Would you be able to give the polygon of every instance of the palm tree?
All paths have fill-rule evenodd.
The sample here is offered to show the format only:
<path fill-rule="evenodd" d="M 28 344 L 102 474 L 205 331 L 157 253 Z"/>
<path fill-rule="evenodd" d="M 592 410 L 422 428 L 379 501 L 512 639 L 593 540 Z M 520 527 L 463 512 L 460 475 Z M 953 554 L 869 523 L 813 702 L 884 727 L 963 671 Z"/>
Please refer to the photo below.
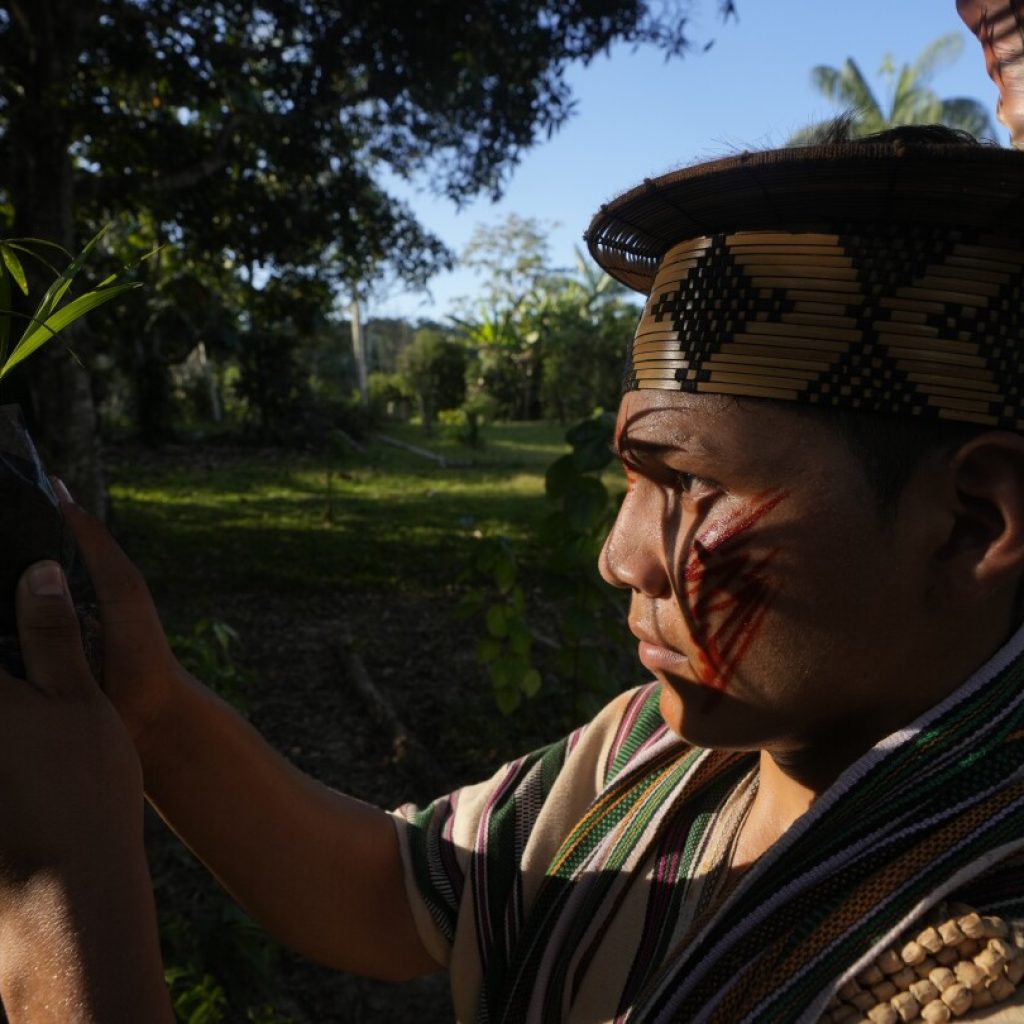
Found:
<path fill-rule="evenodd" d="M 927 85 L 940 69 L 955 62 L 962 52 L 963 40 L 958 34 L 952 33 L 938 38 L 925 49 L 913 64 L 904 64 L 897 72 L 893 57 L 886 53 L 878 73 L 886 87 L 889 104 L 885 110 L 855 61 L 848 57 L 841 68 L 821 64 L 812 69 L 811 80 L 815 88 L 832 102 L 851 112 L 850 135 L 862 136 L 906 124 L 940 124 L 967 131 L 978 137 L 995 138 L 995 130 L 986 108 L 978 101 L 962 97 L 941 100 Z M 819 122 L 800 131 L 788 140 L 791 145 L 813 143 L 831 122 Z"/>

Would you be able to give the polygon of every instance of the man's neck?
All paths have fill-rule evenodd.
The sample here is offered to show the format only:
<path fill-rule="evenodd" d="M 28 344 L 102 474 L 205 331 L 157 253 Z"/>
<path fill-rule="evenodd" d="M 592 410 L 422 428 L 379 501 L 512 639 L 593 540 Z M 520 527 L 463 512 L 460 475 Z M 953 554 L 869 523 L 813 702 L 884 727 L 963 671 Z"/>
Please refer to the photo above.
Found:
<path fill-rule="evenodd" d="M 821 790 L 789 774 L 769 751 L 763 750 L 760 757 L 758 789 L 738 838 L 733 859 L 733 867 L 745 867 L 757 860 L 768 848 L 774 844 L 796 819 L 808 810 Z"/>

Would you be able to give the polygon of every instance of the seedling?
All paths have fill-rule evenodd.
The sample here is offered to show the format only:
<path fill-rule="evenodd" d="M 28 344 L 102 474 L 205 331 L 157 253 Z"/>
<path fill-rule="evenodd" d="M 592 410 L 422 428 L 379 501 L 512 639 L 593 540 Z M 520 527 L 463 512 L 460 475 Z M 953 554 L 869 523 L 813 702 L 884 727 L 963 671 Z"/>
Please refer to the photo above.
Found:
<path fill-rule="evenodd" d="M 0 240 L 0 381 L 23 361 L 69 326 L 91 310 L 138 286 L 139 282 L 121 282 L 117 274 L 111 275 L 94 288 L 65 302 L 73 281 L 106 231 L 105 227 L 91 239 L 76 258 L 59 245 L 39 239 L 15 238 Z M 12 319 L 19 316 L 11 311 L 12 285 L 28 296 L 29 286 L 22 260 L 24 256 L 30 257 L 56 275 L 33 314 L 24 318 L 28 321 L 18 342 L 11 347 Z M 63 271 L 58 271 L 44 254 L 52 250 L 71 261 Z"/>
<path fill-rule="evenodd" d="M 0 526 L 6 542 L 0 550 L 0 664 L 20 676 L 23 670 L 17 638 L 14 597 L 17 580 L 27 566 L 43 558 L 61 562 L 70 577 L 74 561 L 74 549 L 56 497 L 17 405 L 0 406 Z M 122 282 L 115 274 L 83 294 L 72 297 L 71 285 L 104 234 L 101 230 L 75 258 L 59 246 L 42 240 L 18 238 L 0 239 L 0 380 L 86 313 L 138 286 L 136 282 Z M 30 288 L 22 259 L 32 259 L 53 274 L 53 279 L 32 315 L 19 314 L 10 309 L 15 287 L 27 296 Z M 12 344 L 12 325 L 19 320 L 27 321 L 17 341 Z M 54 267 L 49 257 L 69 261 L 63 272 Z"/>

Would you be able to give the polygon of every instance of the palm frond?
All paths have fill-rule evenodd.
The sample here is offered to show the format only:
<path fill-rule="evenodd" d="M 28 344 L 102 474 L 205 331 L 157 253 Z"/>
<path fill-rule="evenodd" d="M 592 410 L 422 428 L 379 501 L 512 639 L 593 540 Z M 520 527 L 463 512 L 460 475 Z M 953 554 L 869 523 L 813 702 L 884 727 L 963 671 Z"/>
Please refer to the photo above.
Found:
<path fill-rule="evenodd" d="M 820 65 L 812 69 L 811 80 L 816 89 L 834 103 L 841 103 L 853 112 L 849 137 L 857 137 L 882 131 L 900 125 L 940 123 L 950 127 L 967 131 L 976 136 L 996 138 L 990 116 L 982 104 L 967 98 L 942 99 L 928 87 L 929 80 L 942 68 L 956 61 L 964 48 L 960 34 L 950 33 L 938 38 L 928 45 L 912 64 L 903 64 L 897 75 L 893 59 L 887 55 L 879 72 L 893 95 L 884 97 L 889 104 L 889 111 L 883 110 L 868 81 L 853 58 L 847 58 L 841 68 Z M 791 146 L 819 141 L 824 125 L 817 124 L 794 134 L 788 142 Z"/>
<path fill-rule="evenodd" d="M 886 119 L 881 107 L 862 71 L 852 58 L 847 58 L 842 70 L 841 97 L 846 106 L 855 108 L 862 115 L 858 120 L 873 127 L 865 127 L 866 132 L 877 130 L 874 126 L 884 127 Z"/>
<path fill-rule="evenodd" d="M 978 138 L 997 139 L 997 133 L 986 106 L 974 99 L 963 97 L 957 97 L 940 101 L 941 123 L 966 131 Z"/>
<path fill-rule="evenodd" d="M 952 64 L 961 56 L 963 49 L 963 38 L 957 33 L 950 33 L 939 37 L 927 46 L 910 67 L 910 73 L 919 85 L 926 85 L 939 70 Z"/>
<path fill-rule="evenodd" d="M 840 93 L 840 84 L 842 76 L 841 70 L 828 65 L 818 65 L 811 69 L 810 77 L 813 87 L 826 98 L 835 103 L 841 102 Z"/>

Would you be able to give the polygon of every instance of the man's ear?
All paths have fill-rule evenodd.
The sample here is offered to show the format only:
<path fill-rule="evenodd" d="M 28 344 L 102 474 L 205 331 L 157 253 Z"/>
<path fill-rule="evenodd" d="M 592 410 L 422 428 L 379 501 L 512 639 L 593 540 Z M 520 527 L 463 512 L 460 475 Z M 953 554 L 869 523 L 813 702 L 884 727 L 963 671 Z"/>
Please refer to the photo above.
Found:
<path fill-rule="evenodd" d="M 954 452 L 949 461 L 949 482 L 952 486 L 953 525 L 941 554 L 949 569 L 953 569 L 959 584 L 988 591 L 1015 587 L 1024 569 L 1024 436 L 1005 431 L 992 431 L 977 435 Z"/>

